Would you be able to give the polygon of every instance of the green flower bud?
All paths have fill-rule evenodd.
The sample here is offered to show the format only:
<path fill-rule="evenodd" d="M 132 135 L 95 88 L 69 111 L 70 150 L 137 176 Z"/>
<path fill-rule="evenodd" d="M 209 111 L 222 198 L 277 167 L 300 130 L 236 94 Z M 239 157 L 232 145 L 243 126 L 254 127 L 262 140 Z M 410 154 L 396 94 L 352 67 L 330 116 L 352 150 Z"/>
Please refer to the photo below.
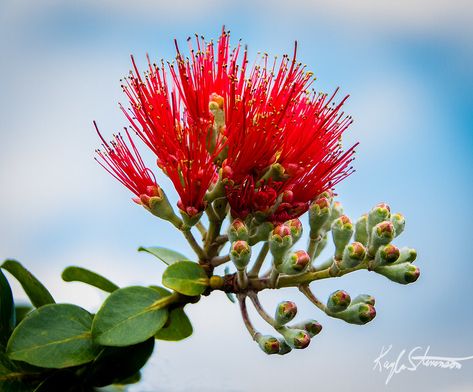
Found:
<path fill-rule="evenodd" d="M 224 284 L 224 278 L 218 275 L 212 275 L 209 280 L 209 284 L 212 289 L 218 289 L 222 288 Z"/>
<path fill-rule="evenodd" d="M 270 335 L 261 335 L 261 334 L 255 338 L 259 346 L 262 350 L 264 352 L 269 355 L 274 354 L 278 354 L 280 351 L 281 346 L 280 343 L 279 339 L 276 338 Z"/>
<path fill-rule="evenodd" d="M 193 208 L 189 208 L 187 212 L 179 209 L 179 211 L 183 220 L 184 224 L 189 228 L 193 226 L 201 219 L 203 212 L 204 211 L 198 212 Z"/>
<path fill-rule="evenodd" d="M 416 281 L 420 275 L 420 271 L 418 267 L 410 263 L 403 263 L 401 264 L 396 264 L 387 266 L 383 266 L 377 267 L 374 271 L 378 273 L 383 275 L 392 281 L 402 284 L 407 284 L 412 283 Z"/>
<path fill-rule="evenodd" d="M 362 262 L 365 257 L 366 253 L 365 247 L 359 242 L 354 242 L 346 246 L 343 252 L 342 261 L 338 263 L 338 267 L 342 269 L 350 268 L 354 268 Z"/>
<path fill-rule="evenodd" d="M 304 271 L 310 262 L 310 257 L 305 250 L 299 250 L 288 255 L 280 266 L 280 271 L 289 275 L 293 275 L 298 274 Z"/>
<path fill-rule="evenodd" d="M 169 221 L 179 228 L 182 224 L 181 220 L 175 213 L 166 195 L 162 189 L 158 187 L 158 195 L 147 198 L 146 203 L 142 203 L 144 207 L 154 215 L 162 219 Z"/>
<path fill-rule="evenodd" d="M 342 257 L 344 249 L 348 244 L 354 231 L 352 223 L 350 219 L 346 215 L 342 215 L 333 222 L 331 227 L 332 229 L 332 233 L 333 241 L 335 245 L 335 258 L 339 261 Z"/>
<path fill-rule="evenodd" d="M 389 220 L 390 216 L 390 208 L 387 204 L 383 203 L 380 203 L 377 205 L 369 212 L 368 217 L 368 233 L 371 233 L 372 228 L 378 224 L 384 221 Z"/>
<path fill-rule="evenodd" d="M 405 225 L 405 219 L 403 215 L 399 213 L 395 213 L 397 214 L 393 214 L 390 219 L 393 224 L 395 231 L 395 236 L 397 237 L 404 231 Z"/>
<path fill-rule="evenodd" d="M 327 302 L 327 309 L 329 313 L 337 313 L 343 311 L 348 308 L 351 302 L 350 295 L 346 292 L 342 290 L 338 290 L 331 294 Z"/>
<path fill-rule="evenodd" d="M 375 306 L 375 299 L 373 296 L 366 294 L 362 294 L 360 295 L 359 295 L 352 300 L 351 305 L 353 305 L 359 303 L 363 303 Z"/>
<path fill-rule="evenodd" d="M 411 263 L 415 261 L 417 257 L 417 253 L 415 249 L 406 247 L 404 247 L 400 249 L 400 255 L 398 259 L 396 260 L 394 264 Z"/>
<path fill-rule="evenodd" d="M 320 197 L 310 204 L 309 212 L 309 216 L 310 234 L 311 238 L 315 238 L 320 235 L 324 226 L 328 222 L 330 215 L 331 209 L 330 205 L 330 201 L 325 197 Z"/>
<path fill-rule="evenodd" d="M 303 231 L 303 227 L 301 222 L 299 219 L 295 218 L 295 219 L 290 220 L 285 223 L 289 227 L 291 231 L 292 239 L 293 244 L 294 244 L 301 238 Z"/>
<path fill-rule="evenodd" d="M 372 230 L 369 243 L 368 250 L 369 254 L 373 256 L 375 255 L 380 246 L 389 244 L 394 238 L 394 233 L 395 235 L 393 223 L 389 221 L 384 221 L 377 224 Z"/>
<path fill-rule="evenodd" d="M 298 329 L 302 329 L 308 332 L 311 338 L 315 336 L 320 333 L 322 329 L 322 325 L 315 320 L 311 319 L 309 319 L 291 326 L 290 328 Z"/>
<path fill-rule="evenodd" d="M 231 244 L 230 257 L 232 261 L 238 270 L 244 270 L 248 264 L 250 260 L 251 256 L 251 248 L 246 241 L 236 241 Z"/>
<path fill-rule="evenodd" d="M 357 221 L 355 225 L 355 241 L 362 243 L 363 245 L 367 245 L 368 243 L 368 215 L 364 213 Z"/>
<path fill-rule="evenodd" d="M 279 339 L 280 347 L 278 354 L 280 355 L 284 355 L 292 351 L 292 349 L 287 343 L 284 339 Z"/>
<path fill-rule="evenodd" d="M 275 313 L 275 319 L 277 324 L 281 326 L 287 323 L 293 319 L 296 316 L 297 312 L 297 307 L 295 303 L 291 301 L 283 301 L 278 304 Z"/>
<path fill-rule="evenodd" d="M 374 319 L 376 315 L 376 311 L 374 306 L 370 304 L 362 303 L 357 303 L 352 305 L 346 310 L 342 312 L 335 314 L 335 317 L 339 318 L 349 323 L 354 324 L 361 325 L 365 324 Z"/>
<path fill-rule="evenodd" d="M 395 245 L 389 244 L 388 245 L 380 247 L 377 251 L 374 259 L 371 265 L 371 270 L 379 266 L 389 265 L 395 262 L 400 256 L 400 251 Z"/>
<path fill-rule="evenodd" d="M 234 219 L 232 223 L 230 225 L 228 229 L 228 237 L 230 242 L 234 242 L 238 240 L 248 241 L 249 239 L 249 234 L 248 229 L 244 222 L 242 220 L 238 219 Z"/>
<path fill-rule="evenodd" d="M 296 329 L 290 328 L 284 326 L 277 329 L 283 336 L 289 346 L 294 349 L 303 349 L 307 347 L 310 343 L 311 338 L 308 332 L 304 330 L 300 329 Z"/>
<path fill-rule="evenodd" d="M 269 244 L 270 250 L 274 258 L 276 266 L 281 264 L 284 257 L 291 247 L 293 243 L 292 240 L 292 236 L 290 227 L 284 224 L 279 224 L 281 225 L 276 226 L 272 232 L 269 240 Z"/>

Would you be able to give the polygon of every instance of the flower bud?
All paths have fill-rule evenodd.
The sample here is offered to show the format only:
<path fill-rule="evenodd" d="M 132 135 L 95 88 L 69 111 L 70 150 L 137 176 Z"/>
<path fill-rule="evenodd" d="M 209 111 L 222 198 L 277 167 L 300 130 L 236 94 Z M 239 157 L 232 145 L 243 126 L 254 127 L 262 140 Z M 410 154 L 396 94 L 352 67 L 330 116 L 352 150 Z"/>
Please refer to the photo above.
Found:
<path fill-rule="evenodd" d="M 293 319 L 296 316 L 297 312 L 297 307 L 295 303 L 291 301 L 283 301 L 278 304 L 275 313 L 275 319 L 277 324 L 281 326 L 287 323 Z"/>
<path fill-rule="evenodd" d="M 251 248 L 246 241 L 240 241 L 236 241 L 231 244 L 230 257 L 232 261 L 238 270 L 243 270 L 248 264 L 250 260 L 251 256 Z"/>
<path fill-rule="evenodd" d="M 284 339 L 279 339 L 279 342 L 280 346 L 278 354 L 280 355 L 284 355 L 292 351 L 292 349 L 287 343 Z"/>
<path fill-rule="evenodd" d="M 395 262 L 400 256 L 400 251 L 395 245 L 389 244 L 388 245 L 380 247 L 377 251 L 374 259 L 370 266 L 372 270 L 378 266 L 389 265 Z"/>
<path fill-rule="evenodd" d="M 328 231 L 331 229 L 331 224 L 337 219 L 343 215 L 343 207 L 341 203 L 337 201 L 332 203 L 331 209 L 330 216 L 328 220 L 325 224 L 323 228 L 323 230 Z"/>
<path fill-rule="evenodd" d="M 202 217 L 203 211 L 198 212 L 196 208 L 191 207 L 186 209 L 186 211 L 179 209 L 182 219 L 185 225 L 189 228 L 195 225 L 200 219 Z"/>
<path fill-rule="evenodd" d="M 412 283 L 416 281 L 420 275 L 420 271 L 418 267 L 410 263 L 401 263 L 403 264 L 398 264 L 376 267 L 375 272 L 383 275 L 392 281 L 402 284 L 407 284 Z"/>
<path fill-rule="evenodd" d="M 359 242 L 354 242 L 346 246 L 343 252 L 342 260 L 337 266 L 342 269 L 350 268 L 354 268 L 362 262 L 365 257 L 366 251 L 364 246 Z"/>
<path fill-rule="evenodd" d="M 395 236 L 397 237 L 404 231 L 405 225 L 405 219 L 403 215 L 399 213 L 395 213 L 397 214 L 393 214 L 390 219 L 393 224 L 395 231 Z"/>
<path fill-rule="evenodd" d="M 406 247 L 404 247 L 400 249 L 400 255 L 398 259 L 396 260 L 394 264 L 411 263 L 415 261 L 417 257 L 417 253 L 415 249 Z"/>
<path fill-rule="evenodd" d="M 148 210 L 154 215 L 162 219 L 167 220 L 174 224 L 177 228 L 183 223 L 180 219 L 175 213 L 166 195 L 162 189 L 158 188 L 158 195 L 150 197 L 147 197 L 147 200 L 143 201 L 143 206 Z"/>
<path fill-rule="evenodd" d="M 213 289 L 218 289 L 222 288 L 224 284 L 224 280 L 221 276 L 217 275 L 212 275 L 209 280 L 209 286 Z"/>
<path fill-rule="evenodd" d="M 261 334 L 255 338 L 259 346 L 262 350 L 265 353 L 270 355 L 279 353 L 281 347 L 279 339 L 276 338 L 270 335 L 261 335 Z"/>
<path fill-rule="evenodd" d="M 362 294 L 360 295 L 359 295 L 352 300 L 351 305 L 354 305 L 358 303 L 363 303 L 375 306 L 375 299 L 373 296 L 366 294 Z"/>
<path fill-rule="evenodd" d="M 335 246 L 335 258 L 339 261 L 342 257 L 344 249 L 349 242 L 353 233 L 353 226 L 351 220 L 345 215 L 343 215 L 338 218 L 332 223 L 332 235 Z"/>
<path fill-rule="evenodd" d="M 331 210 L 330 201 L 325 197 L 320 197 L 310 204 L 309 211 L 309 216 L 310 234 L 311 238 L 317 238 L 318 235 L 320 235 L 323 227 L 329 219 Z"/>
<path fill-rule="evenodd" d="M 379 203 L 369 212 L 368 217 L 368 232 L 371 233 L 372 228 L 378 224 L 384 221 L 389 220 L 390 216 L 390 208 L 387 204 L 383 203 Z"/>
<path fill-rule="evenodd" d="M 294 244 L 301 238 L 303 231 L 303 227 L 301 222 L 299 219 L 295 218 L 295 219 L 290 220 L 285 223 L 290 228 L 292 237 L 292 243 Z"/>
<path fill-rule="evenodd" d="M 352 305 L 346 310 L 340 313 L 336 313 L 336 317 L 341 319 L 349 323 L 354 324 L 361 325 L 365 324 L 374 319 L 376 315 L 376 311 L 374 306 L 370 304 L 362 303 L 357 303 Z"/>
<path fill-rule="evenodd" d="M 368 243 L 368 215 L 364 213 L 357 221 L 355 225 L 355 241 L 362 243 L 363 245 L 367 245 Z"/>
<path fill-rule="evenodd" d="M 282 326 L 276 329 L 280 332 L 283 336 L 289 346 L 294 349 L 303 349 L 307 347 L 310 343 L 311 338 L 308 332 L 304 330 L 300 329 L 295 329 Z"/>
<path fill-rule="evenodd" d="M 248 229 L 244 222 L 238 218 L 233 220 L 228 229 L 228 237 L 230 242 L 234 242 L 238 240 L 248 241 L 249 239 L 249 234 Z"/>
<path fill-rule="evenodd" d="M 322 329 L 322 325 L 315 320 L 311 319 L 309 319 L 291 326 L 291 328 L 300 329 L 302 329 L 308 332 L 311 338 L 315 336 L 320 333 Z"/>
<path fill-rule="evenodd" d="M 291 275 L 299 274 L 299 273 L 303 272 L 310 262 L 310 257 L 307 252 L 303 250 L 299 250 L 288 255 L 280 267 L 281 272 Z"/>
<path fill-rule="evenodd" d="M 292 246 L 292 236 L 291 232 L 290 227 L 284 224 L 280 224 L 274 228 L 270 236 L 269 243 L 270 250 L 275 260 L 275 264 L 277 265 L 281 264 L 285 255 Z"/>
<path fill-rule="evenodd" d="M 329 313 L 337 313 L 343 311 L 348 308 L 351 302 L 350 295 L 346 292 L 342 290 L 338 290 L 331 294 L 327 302 L 327 309 Z"/>
<path fill-rule="evenodd" d="M 374 256 L 379 248 L 380 246 L 389 244 L 394 238 L 394 227 L 391 221 L 384 221 L 377 224 L 372 230 L 370 238 L 368 250 L 370 255 Z"/>

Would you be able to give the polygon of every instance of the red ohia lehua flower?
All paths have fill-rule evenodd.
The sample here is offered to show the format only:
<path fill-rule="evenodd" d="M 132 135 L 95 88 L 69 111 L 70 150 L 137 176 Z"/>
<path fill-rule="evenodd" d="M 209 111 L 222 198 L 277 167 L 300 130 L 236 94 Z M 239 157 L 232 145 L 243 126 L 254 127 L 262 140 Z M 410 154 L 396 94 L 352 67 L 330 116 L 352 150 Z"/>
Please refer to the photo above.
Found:
<path fill-rule="evenodd" d="M 148 57 L 148 70 L 142 77 L 132 57 L 133 68 L 122 87 L 130 102 L 130 109 L 122 108 L 133 129 L 142 140 L 157 155 L 157 164 L 172 181 L 180 198 L 177 206 L 188 216 L 196 216 L 206 208 L 206 193 L 220 178 L 234 217 L 246 218 L 250 214 L 278 223 L 298 216 L 306 211 L 310 202 L 350 174 L 354 146 L 344 153 L 340 143 L 341 135 L 351 123 L 351 118 L 344 116 L 341 107 L 346 98 L 336 106 L 332 104 L 333 96 L 307 92 L 313 81 L 312 73 L 296 61 L 296 45 L 292 59 L 286 54 L 279 63 L 275 60 L 270 64 L 266 54 L 249 71 L 246 48 L 241 55 L 240 44 L 231 50 L 228 31 L 223 30 L 216 46 L 196 36 L 196 50 L 190 45 L 190 56 L 184 58 L 176 42 L 177 57 L 174 63 L 152 65 Z M 143 192 L 142 185 L 152 179 L 133 145 L 133 154 L 116 141 L 116 145 L 121 147 L 119 156 L 129 156 L 122 161 L 140 163 L 125 165 L 117 159 L 111 159 L 110 149 L 105 161 L 110 170 L 110 165 L 126 176 L 111 172 L 134 193 Z"/>

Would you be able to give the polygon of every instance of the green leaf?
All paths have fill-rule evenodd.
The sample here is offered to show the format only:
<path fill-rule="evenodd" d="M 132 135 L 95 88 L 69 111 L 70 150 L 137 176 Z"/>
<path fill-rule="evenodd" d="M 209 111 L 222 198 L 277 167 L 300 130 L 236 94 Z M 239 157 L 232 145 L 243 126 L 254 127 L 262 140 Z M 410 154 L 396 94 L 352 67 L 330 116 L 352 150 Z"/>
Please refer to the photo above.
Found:
<path fill-rule="evenodd" d="M 44 377 L 43 371 L 46 369 L 39 369 L 24 363 L 14 363 L 8 358 L 4 352 L 0 352 L 0 391 L 17 392 L 31 392 L 34 388 Z"/>
<path fill-rule="evenodd" d="M 92 327 L 93 338 L 98 344 L 106 346 L 126 346 L 136 344 L 142 342 L 155 335 L 158 330 L 164 326 L 168 316 L 167 304 L 175 301 L 175 295 L 163 295 L 154 289 L 138 286 L 132 286 L 117 290 L 110 295 L 105 301 L 95 317 Z"/>
<path fill-rule="evenodd" d="M 105 347 L 99 355 L 91 365 L 91 369 L 90 383 L 97 387 L 101 387 L 113 384 L 125 384 L 134 382 L 132 378 L 139 374 L 139 370 L 144 366 L 150 357 L 153 351 L 155 342 L 153 336 L 145 341 L 135 345 L 123 347 Z"/>
<path fill-rule="evenodd" d="M 34 306 L 38 308 L 44 305 L 56 303 L 49 292 L 40 281 L 18 262 L 14 260 L 6 260 L 1 267 L 13 275 L 19 282 Z"/>
<path fill-rule="evenodd" d="M 34 309 L 29 305 L 17 305 L 15 306 L 16 320 L 16 325 L 17 325 Z"/>
<path fill-rule="evenodd" d="M 9 284 L 6 278 L 0 269 L 0 347 L 5 347 L 9 337 L 15 326 L 16 321 L 15 320 L 15 308 L 11 289 Z"/>
<path fill-rule="evenodd" d="M 185 313 L 182 307 L 178 307 L 173 309 L 169 312 L 169 317 L 167 322 L 163 328 L 159 330 L 155 336 L 156 339 L 164 340 L 169 341 L 179 341 L 191 336 L 193 332 L 193 328 L 191 323 L 189 319 Z"/>
<path fill-rule="evenodd" d="M 142 252 L 146 252 L 158 258 L 166 264 L 169 265 L 179 261 L 186 261 L 190 259 L 183 255 L 178 252 L 162 247 L 138 247 L 138 251 Z"/>
<path fill-rule="evenodd" d="M 11 359 L 25 362 L 29 364 L 45 368 L 64 368 L 83 364 L 92 361 L 98 353 L 98 348 L 94 345 L 91 335 L 92 315 L 85 310 L 77 306 L 69 304 L 50 304 L 37 309 L 30 313 L 16 328 L 10 338 L 7 348 L 7 354 Z"/>
<path fill-rule="evenodd" d="M 185 295 L 192 296 L 196 296 L 201 294 L 205 291 L 209 284 L 209 280 L 205 271 L 199 264 L 189 261 L 180 261 L 171 265 L 164 271 L 162 279 L 165 286 Z"/>
<path fill-rule="evenodd" d="M 107 292 L 111 293 L 120 288 L 115 284 L 104 277 L 96 273 L 81 267 L 74 266 L 70 266 L 65 269 L 62 274 L 62 279 L 67 282 L 77 281 L 85 283 L 93 286 Z"/>

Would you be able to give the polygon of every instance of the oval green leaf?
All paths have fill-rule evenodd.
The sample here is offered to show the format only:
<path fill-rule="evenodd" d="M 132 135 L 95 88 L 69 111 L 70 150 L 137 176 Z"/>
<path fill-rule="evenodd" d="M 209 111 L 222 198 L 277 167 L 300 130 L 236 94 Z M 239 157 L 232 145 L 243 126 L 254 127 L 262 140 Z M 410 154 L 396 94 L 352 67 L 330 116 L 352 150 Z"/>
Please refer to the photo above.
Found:
<path fill-rule="evenodd" d="M 164 296 L 156 290 L 150 288 L 138 286 L 132 286 L 117 290 L 110 295 L 105 301 L 94 318 L 92 329 L 92 334 L 96 343 L 106 346 L 126 346 L 140 343 L 155 335 L 158 330 L 164 325 L 168 316 L 167 304 L 174 301 L 174 296 Z"/>
<path fill-rule="evenodd" d="M 170 265 L 178 261 L 189 260 L 189 258 L 176 251 L 172 250 L 162 247 L 138 247 L 138 251 L 142 252 L 146 252 L 158 258 L 166 264 Z"/>
<path fill-rule="evenodd" d="M 118 286 L 106 278 L 96 273 L 81 267 L 75 266 L 70 266 L 65 269 L 62 274 L 62 279 L 67 282 L 77 281 L 85 283 L 100 289 L 107 292 L 111 293 L 120 288 Z"/>
<path fill-rule="evenodd" d="M 191 336 L 193 332 L 193 328 L 191 323 L 189 319 L 185 313 L 182 307 L 172 309 L 169 313 L 169 317 L 167 322 L 164 327 L 159 330 L 155 336 L 156 339 L 170 341 L 179 341 Z"/>
<path fill-rule="evenodd" d="M 54 304 L 55 302 L 52 296 L 43 284 L 32 274 L 17 261 L 15 260 L 7 260 L 0 266 L 15 277 L 21 285 L 34 306 L 38 308 L 44 305 L 50 304 Z"/>
<path fill-rule="evenodd" d="M 77 306 L 69 304 L 50 304 L 37 309 L 30 313 L 14 330 L 8 342 L 7 353 L 11 359 L 25 362 L 29 364 L 45 368 L 63 368 L 80 365 L 92 361 L 98 353 L 98 348 L 94 345 L 91 335 L 92 315 L 85 310 Z"/>
<path fill-rule="evenodd" d="M 112 384 L 121 384 L 133 382 L 132 377 L 136 377 L 140 370 L 146 363 L 152 354 L 154 347 L 154 337 L 135 345 L 124 347 L 105 347 L 91 365 L 91 370 L 90 383 L 98 388 Z"/>
<path fill-rule="evenodd" d="M 9 337 L 14 328 L 16 323 L 15 319 L 16 319 L 15 307 L 11 289 L 9 283 L 1 270 L 0 271 L 0 347 L 5 347 Z"/>
<path fill-rule="evenodd" d="M 189 261 L 180 261 L 171 265 L 164 271 L 162 279 L 164 285 L 169 288 L 174 290 L 179 293 L 190 296 L 196 296 L 201 294 L 205 291 L 209 284 L 209 280 L 205 271 L 199 264 Z"/>

